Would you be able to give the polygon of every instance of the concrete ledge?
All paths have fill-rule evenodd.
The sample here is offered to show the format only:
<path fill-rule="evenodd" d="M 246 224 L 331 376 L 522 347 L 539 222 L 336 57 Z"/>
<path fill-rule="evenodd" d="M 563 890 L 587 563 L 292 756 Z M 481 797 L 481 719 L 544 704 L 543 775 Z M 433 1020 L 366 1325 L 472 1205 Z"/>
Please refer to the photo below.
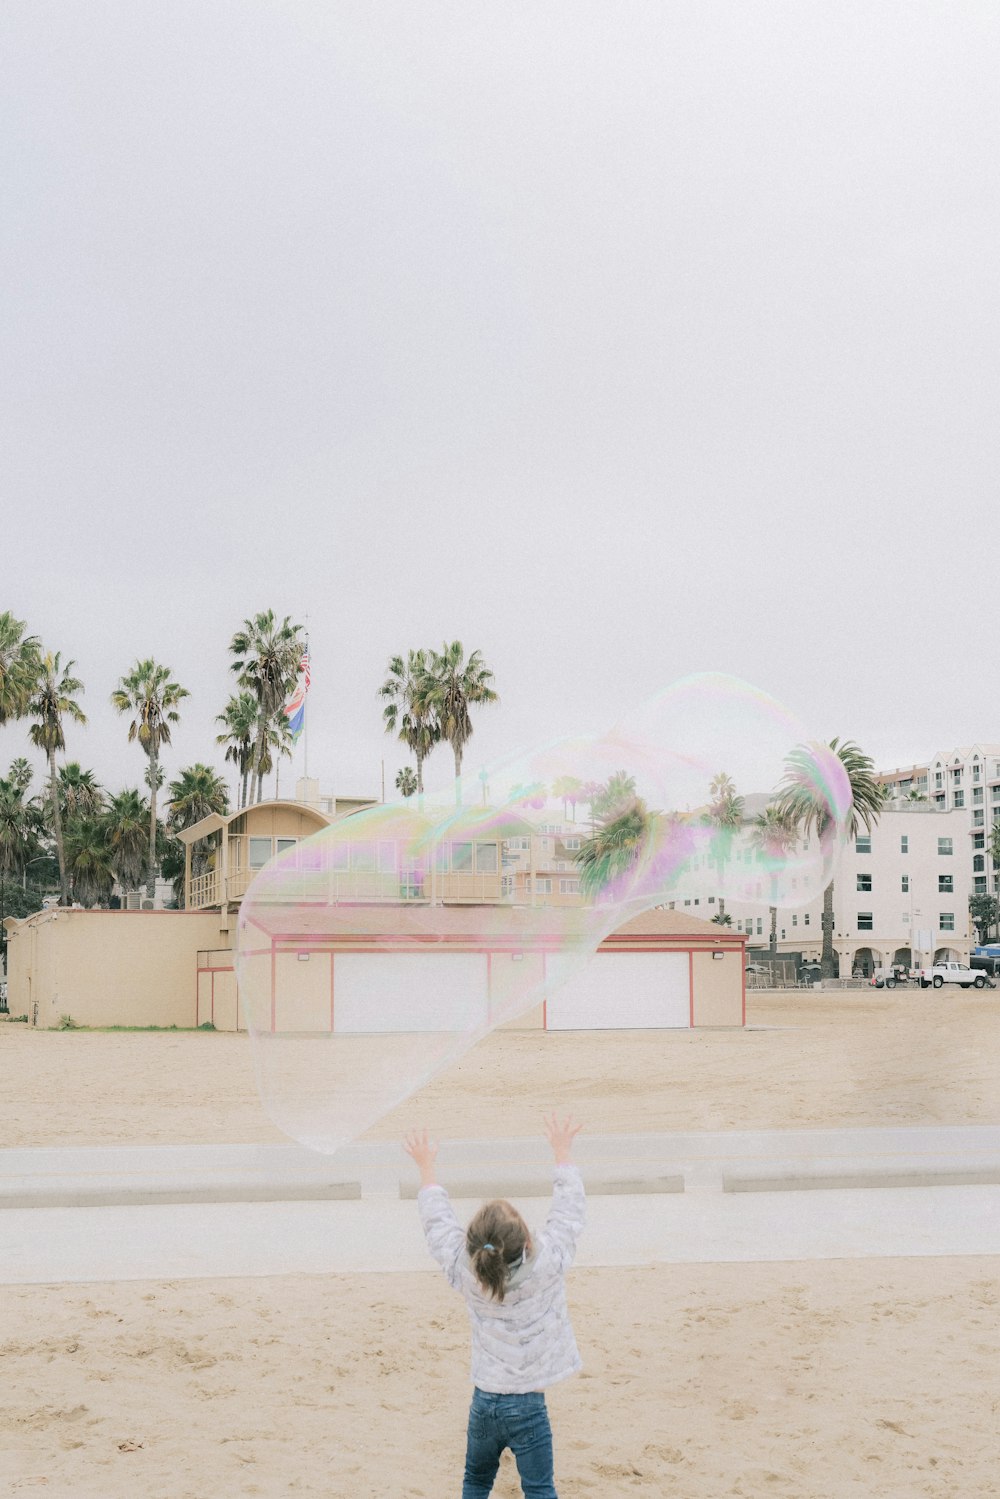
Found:
<path fill-rule="evenodd" d="M 74 1181 L 59 1184 L 50 1180 L 33 1185 L 0 1185 L 0 1209 L 125 1207 L 220 1203 L 318 1202 L 361 1199 L 361 1182 L 332 1182 L 244 1181 L 222 1178 L 188 1185 L 142 1180 L 82 1183 Z"/>
<path fill-rule="evenodd" d="M 724 1172 L 722 1181 L 723 1191 L 727 1193 L 782 1192 L 877 1188 L 904 1188 L 984 1186 L 1000 1185 L 1000 1166 L 988 1167 L 927 1168 L 908 1170 L 872 1168 L 852 1171 L 815 1173 L 803 1172 L 766 1176 Z"/>
<path fill-rule="evenodd" d="M 454 1199 L 524 1198 L 549 1197 L 552 1192 L 552 1179 L 550 1171 L 545 1177 L 459 1177 L 449 1172 L 443 1184 Z M 684 1175 L 651 1175 L 640 1178 L 604 1178 L 586 1173 L 585 1178 L 587 1197 L 681 1193 L 685 1191 Z M 420 1184 L 407 1177 L 399 1182 L 399 1197 L 404 1200 L 416 1199 Z"/>

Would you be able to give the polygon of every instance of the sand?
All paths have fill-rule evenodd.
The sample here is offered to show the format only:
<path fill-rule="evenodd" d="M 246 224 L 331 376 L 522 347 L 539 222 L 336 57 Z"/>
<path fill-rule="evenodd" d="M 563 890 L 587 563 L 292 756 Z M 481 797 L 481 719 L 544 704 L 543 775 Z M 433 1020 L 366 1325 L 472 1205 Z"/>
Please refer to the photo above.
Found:
<path fill-rule="evenodd" d="M 646 1131 L 980 1123 L 1000 1123 L 1000 990 L 963 994 L 869 990 L 820 997 L 812 992 L 750 995 L 747 1032 L 496 1032 L 369 1133 L 370 1138 L 397 1138 L 416 1120 L 444 1137 L 518 1136 L 537 1132 L 540 1111 L 552 1105 L 575 1110 L 594 1133 Z M 220 1033 L 32 1032 L 24 1024 L 0 1023 L 0 1139 L 7 1146 L 137 1143 L 173 1144 L 279 1142 L 285 1139 L 260 1107 L 248 1038 Z"/>
<path fill-rule="evenodd" d="M 1000 1293 L 995 1259 L 910 1259 L 573 1271 L 569 1297 L 586 1372 L 550 1392 L 560 1495 L 848 1499 L 963 1499 L 996 1494 L 1000 1444 Z M 342 1499 L 457 1498 L 469 1377 L 464 1307 L 433 1269 L 423 1274 L 4 1288 L 1 1330 L 0 1470 L 12 1495 L 38 1490 L 67 1499 L 205 1499 L 282 1494 Z M 545 1104 L 574 1108 L 595 1131 L 1000 1122 L 1000 996 L 753 996 L 747 1034 L 496 1035 L 372 1134 L 389 1137 L 417 1117 L 442 1135 L 532 1134 Z M 257 1103 L 246 1039 L 213 1034 L 41 1033 L 0 1025 L 0 1137 L 8 1145 L 281 1140 Z M 508 1465 L 493 1492 L 502 1499 L 521 1492 Z"/>

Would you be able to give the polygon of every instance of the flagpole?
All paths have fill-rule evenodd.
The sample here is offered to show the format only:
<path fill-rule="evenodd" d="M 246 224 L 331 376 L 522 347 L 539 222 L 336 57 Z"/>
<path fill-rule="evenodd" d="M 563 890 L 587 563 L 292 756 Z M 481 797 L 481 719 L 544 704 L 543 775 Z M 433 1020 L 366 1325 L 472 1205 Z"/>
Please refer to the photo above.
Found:
<path fill-rule="evenodd" d="M 304 715 L 303 726 L 304 760 L 304 779 L 308 780 L 308 749 L 309 715 L 307 710 Z M 308 616 L 306 616 L 307 626 L 307 630 L 305 648 L 305 654 L 310 660 L 310 676 L 311 674 L 311 659 L 309 655 Z"/>

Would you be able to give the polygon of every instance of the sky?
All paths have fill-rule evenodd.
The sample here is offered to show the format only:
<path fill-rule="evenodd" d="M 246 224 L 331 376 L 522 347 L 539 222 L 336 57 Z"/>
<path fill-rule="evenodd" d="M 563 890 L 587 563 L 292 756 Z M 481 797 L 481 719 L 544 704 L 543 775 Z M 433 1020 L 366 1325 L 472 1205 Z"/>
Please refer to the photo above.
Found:
<path fill-rule="evenodd" d="M 309 768 L 327 792 L 378 795 L 383 759 L 388 793 L 407 752 L 383 733 L 377 692 L 390 655 L 455 639 L 483 653 L 502 701 L 476 714 L 468 770 L 562 734 L 605 729 L 672 682 L 700 670 L 733 673 L 780 700 L 817 737 L 852 737 L 886 769 L 973 740 L 997 740 L 990 561 L 997 477 L 1000 10 L 992 3 L 846 0 L 574 0 L 484 5 L 376 0 L 7 0 L 0 13 L 0 559 L 0 604 L 77 665 L 89 725 L 68 730 L 68 751 L 112 790 L 139 782 L 145 765 L 109 695 L 137 657 L 155 656 L 190 692 L 165 761 L 168 775 L 197 759 L 223 767 L 214 720 L 233 689 L 228 643 L 245 618 L 265 608 L 309 626 Z M 0 729 L 0 771 L 27 746 L 24 723 Z M 427 765 L 430 785 L 452 773 L 443 750 Z M 303 770 L 301 744 L 283 786 Z"/>

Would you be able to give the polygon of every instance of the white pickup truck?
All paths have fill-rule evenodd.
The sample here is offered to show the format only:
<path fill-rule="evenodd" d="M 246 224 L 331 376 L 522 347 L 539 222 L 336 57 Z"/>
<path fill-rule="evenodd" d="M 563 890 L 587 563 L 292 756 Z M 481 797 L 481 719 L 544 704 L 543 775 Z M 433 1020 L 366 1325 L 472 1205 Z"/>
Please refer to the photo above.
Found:
<path fill-rule="evenodd" d="M 947 961 L 928 968 L 921 969 L 919 981 L 922 988 L 930 987 L 939 988 L 946 983 L 955 983 L 964 988 L 975 987 L 980 989 L 986 987 L 987 979 L 984 972 L 972 970 L 967 964 L 955 961 Z"/>

